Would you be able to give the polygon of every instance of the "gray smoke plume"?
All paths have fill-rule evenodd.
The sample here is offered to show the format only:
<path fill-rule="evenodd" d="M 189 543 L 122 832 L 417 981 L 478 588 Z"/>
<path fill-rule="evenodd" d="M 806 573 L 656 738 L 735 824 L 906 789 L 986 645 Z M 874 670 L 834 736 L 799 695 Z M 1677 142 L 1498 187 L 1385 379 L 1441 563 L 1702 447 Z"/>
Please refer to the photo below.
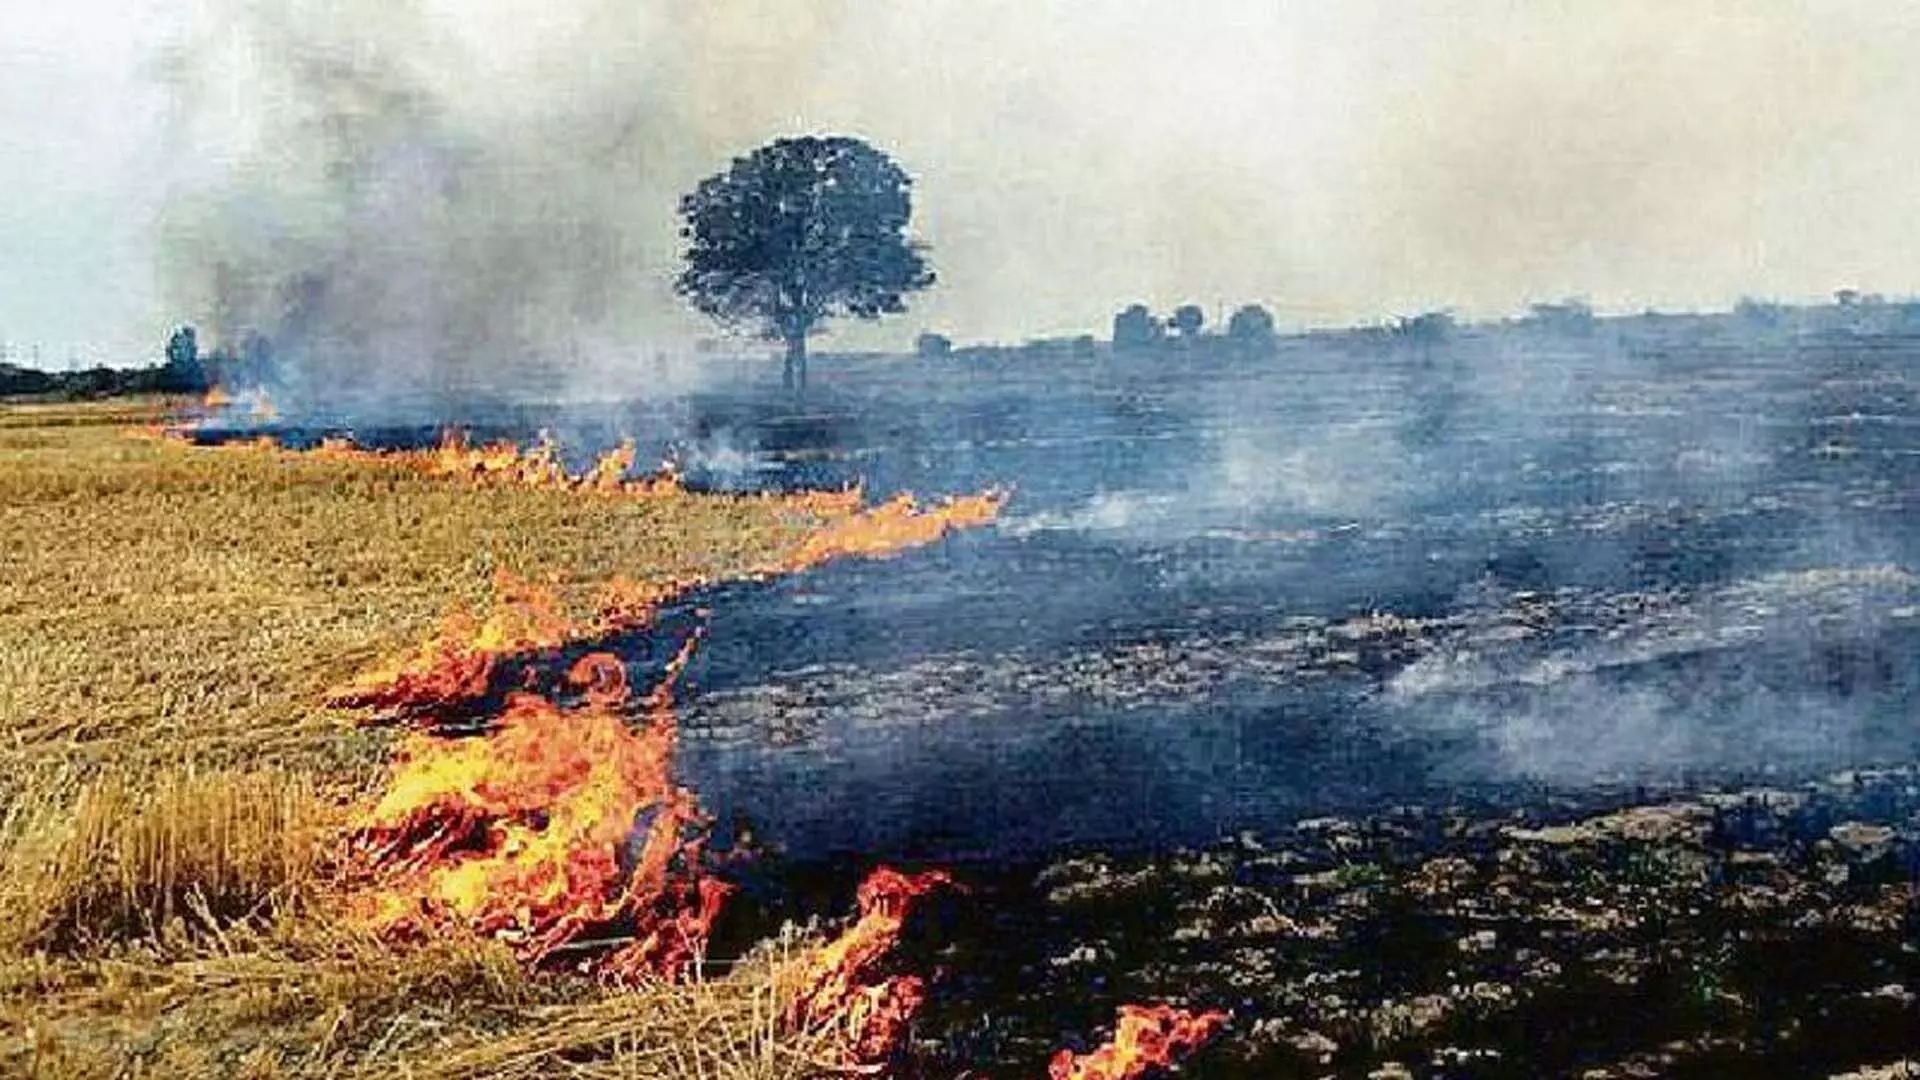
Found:
<path fill-rule="evenodd" d="M 679 192 L 742 148 L 719 145 L 726 118 L 692 68 L 701 52 L 737 32 L 728 19 L 688 3 L 569 3 L 518 12 L 540 48 L 513 49 L 513 14 L 484 3 L 450 11 L 430 0 L 355 0 L 339 3 L 221 0 L 171 64 L 176 145 L 185 160 L 165 225 L 163 277 L 176 309 L 198 318 L 215 341 L 231 349 L 264 338 L 284 408 L 404 415 L 500 397 L 563 396 L 593 388 L 633 397 L 691 377 L 691 363 L 660 363 L 661 353 L 684 341 L 689 324 L 675 318 L 667 271 L 678 252 L 671 214 Z"/>

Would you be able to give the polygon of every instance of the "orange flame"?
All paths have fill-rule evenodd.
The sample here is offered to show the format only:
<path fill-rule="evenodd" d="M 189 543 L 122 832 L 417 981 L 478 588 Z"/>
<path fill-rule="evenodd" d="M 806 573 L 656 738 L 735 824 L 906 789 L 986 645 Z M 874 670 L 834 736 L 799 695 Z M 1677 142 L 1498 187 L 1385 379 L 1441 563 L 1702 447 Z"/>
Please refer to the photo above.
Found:
<path fill-rule="evenodd" d="M 621 710 L 628 697 L 624 670 L 616 657 L 595 653 L 576 664 L 568 678 L 586 691 L 586 704 L 566 710 L 537 695 L 515 694 L 491 736 L 456 740 L 416 733 L 403 748 L 390 787 L 356 830 L 356 843 L 379 882 L 364 900 L 375 928 L 397 934 L 456 924 L 510 942 L 525 961 L 538 964 L 590 936 L 625 934 L 630 944 L 598 962 L 601 973 L 620 979 L 677 976 L 698 959 L 729 887 L 700 873 L 707 821 L 691 793 L 671 783 L 671 764 L 678 733 L 670 689 L 694 647 L 689 639 L 645 704 L 649 723 L 638 733 L 629 730 Z"/>
<path fill-rule="evenodd" d="M 261 423 L 270 423 L 277 419 L 279 414 L 265 388 L 250 388 L 236 395 L 217 384 L 208 389 L 201 399 L 200 410 L 205 414 L 228 412 L 244 405 L 249 419 Z"/>
<path fill-rule="evenodd" d="M 263 423 L 271 423 L 279 418 L 279 411 L 264 389 L 254 391 L 251 395 L 250 418 L 256 422 Z"/>
<path fill-rule="evenodd" d="M 924 980 L 914 975 L 885 975 L 882 970 L 901 933 L 914 900 L 952 882 L 948 874 L 937 870 L 910 876 L 882 866 L 861 884 L 857 896 L 861 916 L 847 931 L 802 962 L 799 993 L 789 1005 L 784 1018 L 790 1028 L 801 1030 L 827 1029 L 835 1034 L 843 1065 L 858 1069 L 878 1069 L 894 1055 L 909 1023 L 926 997 Z"/>
<path fill-rule="evenodd" d="M 1180 1056 L 1187 1055 L 1212 1038 L 1229 1018 L 1225 1012 L 1211 1011 L 1196 1014 L 1166 1005 L 1143 1006 L 1121 1005 L 1115 1035 L 1109 1043 L 1085 1055 L 1076 1055 L 1066 1048 L 1057 1052 L 1049 1064 L 1049 1080 L 1137 1080 L 1153 1069 L 1168 1067 Z"/>
<path fill-rule="evenodd" d="M 629 476 L 637 460 L 637 448 L 630 438 L 600 456 L 584 473 L 567 473 L 552 437 L 543 432 L 527 449 L 507 440 L 472 447 L 462 432 L 449 428 L 431 450 L 384 450 L 359 447 L 349 438 L 330 436 L 305 449 L 287 448 L 269 435 L 204 444 L 201 449 L 270 451 L 322 460 L 373 464 L 395 462 L 429 477 L 465 481 L 478 486 L 507 486 L 584 492 L 643 499 L 682 497 L 690 494 L 673 462 L 664 460 L 653 475 Z M 925 542 L 953 528 L 982 523 L 996 515 L 1005 495 L 996 493 L 966 497 L 923 511 L 906 495 L 862 513 L 863 491 L 857 486 L 841 490 L 742 494 L 727 497 L 775 503 L 777 509 L 814 520 L 842 523 L 845 533 L 827 533 L 814 542 L 836 550 L 801 559 L 805 566 L 834 554 L 860 554 L 862 548 L 876 548 L 879 554 Z M 252 418 L 266 423 L 278 415 L 266 393 L 249 391 L 241 400 L 216 387 L 208 396 L 209 407 L 228 408 L 245 399 L 252 402 Z M 186 440 L 199 421 L 127 429 L 132 437 Z M 783 572 L 785 566 L 762 568 L 759 573 Z M 904 531 L 905 536 L 891 537 L 887 533 Z"/>
<path fill-rule="evenodd" d="M 533 655 L 650 626 L 660 606 L 712 582 L 707 577 L 650 585 L 617 577 L 605 587 L 596 619 L 583 624 L 567 619 L 553 593 L 502 574 L 496 576 L 494 604 L 484 618 L 456 610 L 416 648 L 382 661 L 327 696 L 330 706 L 370 710 L 377 719 L 407 718 L 470 704 L 486 696 L 502 663 L 512 657 Z M 999 492 L 965 496 L 923 510 L 906 494 L 868 510 L 857 510 L 857 491 L 850 500 L 846 493 L 807 493 L 791 497 L 791 505 L 816 515 L 833 514 L 788 557 L 754 570 L 756 577 L 798 572 L 841 556 L 885 557 L 934 542 L 951 531 L 992 521 L 1007 497 Z"/>
<path fill-rule="evenodd" d="M 178 431 L 164 423 L 156 422 L 122 428 L 122 432 L 126 437 L 159 442 L 166 442 L 183 438 Z"/>
<path fill-rule="evenodd" d="M 586 472 L 576 475 L 566 471 L 557 445 L 545 431 L 526 449 L 505 441 L 473 447 L 461 431 L 447 430 L 436 449 L 411 455 L 413 463 L 428 475 L 464 479 L 481 484 L 591 491 L 638 496 L 656 496 L 685 493 L 670 466 L 664 466 L 660 476 L 627 479 L 638 454 L 631 438 L 600 456 Z"/>
<path fill-rule="evenodd" d="M 903 494 L 869 510 L 833 519 L 805 540 L 788 568 L 812 566 L 840 555 L 883 557 L 936 541 L 950 531 L 987 524 L 995 519 L 1008 497 L 1003 492 L 989 492 L 949 499 L 937 506 L 922 510 L 910 494 Z"/>
<path fill-rule="evenodd" d="M 601 456 L 581 478 L 581 486 L 594 490 L 605 491 L 616 491 L 620 489 L 627 474 L 633 466 L 636 456 L 635 443 L 630 439 L 625 439 L 615 448 Z"/>
<path fill-rule="evenodd" d="M 394 657 L 327 695 L 328 704 L 340 708 L 369 708 L 386 717 L 411 716 L 437 706 L 448 706 L 479 700 L 488 693 L 498 664 L 506 656 L 535 654 L 561 647 L 577 635 L 576 625 L 565 616 L 554 593 L 500 570 L 494 578 L 495 600 L 484 619 L 465 611 L 454 611 L 414 652 Z"/>

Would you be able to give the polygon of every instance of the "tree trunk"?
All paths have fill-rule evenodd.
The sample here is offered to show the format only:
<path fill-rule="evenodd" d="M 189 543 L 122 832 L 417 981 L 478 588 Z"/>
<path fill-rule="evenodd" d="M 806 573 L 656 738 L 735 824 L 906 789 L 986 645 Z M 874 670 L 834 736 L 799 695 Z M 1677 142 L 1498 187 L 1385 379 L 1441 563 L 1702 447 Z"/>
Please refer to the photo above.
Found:
<path fill-rule="evenodd" d="M 797 394 L 804 392 L 806 385 L 807 352 L 805 334 L 788 337 L 783 378 L 783 386 Z"/>

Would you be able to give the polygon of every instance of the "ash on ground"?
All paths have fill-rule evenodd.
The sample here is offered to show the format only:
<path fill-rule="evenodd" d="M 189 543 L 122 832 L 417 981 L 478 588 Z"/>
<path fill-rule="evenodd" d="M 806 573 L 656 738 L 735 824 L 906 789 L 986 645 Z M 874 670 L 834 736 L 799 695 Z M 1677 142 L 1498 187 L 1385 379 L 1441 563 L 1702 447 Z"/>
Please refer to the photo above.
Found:
<path fill-rule="evenodd" d="M 945 1067 L 995 1066 L 1006 1075 L 1040 1073 L 1046 1053 L 1064 1037 L 1096 1044 L 1118 1002 L 1152 1000 L 1232 1010 L 1228 1033 L 1190 1062 L 1185 1073 L 1201 1077 L 1544 1077 L 1900 1076 L 1920 1055 L 1920 769 L 1851 772 L 1790 789 L 1735 789 L 1590 813 L 1571 803 L 1505 812 L 1410 808 L 1365 817 L 1308 819 L 1291 829 L 1158 856 L 1078 855 L 1023 869 L 976 873 L 974 891 L 950 905 L 928 954 L 946 973 L 920 1035 Z"/>

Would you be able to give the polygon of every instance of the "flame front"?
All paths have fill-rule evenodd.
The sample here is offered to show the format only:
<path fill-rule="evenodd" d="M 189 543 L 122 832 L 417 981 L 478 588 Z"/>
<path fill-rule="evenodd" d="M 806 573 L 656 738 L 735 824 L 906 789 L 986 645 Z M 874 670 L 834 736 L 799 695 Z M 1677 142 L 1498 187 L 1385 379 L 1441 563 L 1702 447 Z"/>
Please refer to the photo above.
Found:
<path fill-rule="evenodd" d="M 383 717 L 406 717 L 429 710 L 480 701 L 490 691 L 497 666 L 508 655 L 529 655 L 557 648 L 580 635 L 575 623 L 564 615 L 555 593 L 500 571 L 494 576 L 494 601 L 484 618 L 465 611 L 454 611 L 413 651 L 391 658 L 327 695 L 329 704 L 338 708 L 371 708 Z"/>
<path fill-rule="evenodd" d="M 1065 1049 L 1058 1051 L 1049 1064 L 1049 1080 L 1136 1080 L 1154 1069 L 1166 1067 L 1210 1040 L 1228 1020 L 1226 1012 L 1210 1011 L 1196 1014 L 1166 1005 L 1143 1006 L 1121 1005 L 1114 1038 L 1107 1044 L 1082 1056 Z"/>
<path fill-rule="evenodd" d="M 435 450 L 411 453 L 412 462 L 428 475 L 470 480 L 474 483 L 597 492 L 652 498 L 686 493 L 671 465 L 664 462 L 657 476 L 628 478 L 638 456 L 634 442 L 629 438 L 601 456 L 583 474 L 568 473 L 561 459 L 559 447 L 545 431 L 526 449 L 505 441 L 473 447 L 462 432 L 447 430 Z"/>
<path fill-rule="evenodd" d="M 663 583 L 643 583 L 616 577 L 604 587 L 596 618 L 581 624 L 566 617 L 555 594 L 502 573 L 495 576 L 495 600 L 483 618 L 462 610 L 450 614 L 417 646 L 384 660 L 328 695 L 328 703 L 339 708 L 368 709 L 379 719 L 407 718 L 471 706 L 488 695 L 501 664 L 511 657 L 526 657 L 650 626 L 662 606 L 712 582 L 706 577 Z M 934 542 L 952 531 L 991 522 L 1007 498 L 1002 492 L 965 496 L 923 509 L 905 494 L 867 510 L 858 509 L 858 492 L 779 495 L 794 511 L 825 520 L 787 558 L 754 569 L 753 576 L 765 577 L 802 571 L 842 556 L 882 558 Z"/>
<path fill-rule="evenodd" d="M 278 419 L 279 413 L 267 391 L 261 387 L 247 388 L 237 395 L 230 392 L 216 383 L 205 392 L 198 406 L 203 419 L 219 414 L 237 414 L 254 423 L 272 423 Z"/>
<path fill-rule="evenodd" d="M 925 998 L 925 982 L 918 975 L 886 975 L 886 961 L 899 939 L 914 901 L 940 887 L 953 884 L 948 874 L 937 870 L 910 876 L 883 866 L 872 873 L 858 889 L 859 919 L 840 936 L 803 961 L 799 980 L 801 989 L 789 1005 L 784 1019 L 790 1028 L 804 1031 L 825 1030 L 832 1033 L 844 1066 L 867 1069 L 878 1068 L 894 1056 L 910 1022 Z"/>
<path fill-rule="evenodd" d="M 356 829 L 356 843 L 375 879 L 363 907 L 377 929 L 396 934 L 455 924 L 508 941 L 526 962 L 540 964 L 587 936 L 619 935 L 630 944 L 596 960 L 602 972 L 620 978 L 675 977 L 699 956 L 728 888 L 700 870 L 707 823 L 693 795 L 672 783 L 671 770 L 678 729 L 670 704 L 671 686 L 694 647 L 690 639 L 646 702 L 646 726 L 636 733 L 627 727 L 625 674 L 617 657 L 591 654 L 569 672 L 570 681 L 588 691 L 585 705 L 567 710 L 530 693 L 514 695 L 490 736 L 460 740 L 415 733 L 403 747 L 389 788 Z"/>
<path fill-rule="evenodd" d="M 794 558 L 792 568 L 811 566 L 840 555 L 883 557 L 931 543 L 951 531 L 987 524 L 994 520 L 1008 497 L 999 491 L 952 498 L 937 506 L 921 509 L 911 494 L 901 494 L 871 509 L 834 518 L 807 538 Z"/>

